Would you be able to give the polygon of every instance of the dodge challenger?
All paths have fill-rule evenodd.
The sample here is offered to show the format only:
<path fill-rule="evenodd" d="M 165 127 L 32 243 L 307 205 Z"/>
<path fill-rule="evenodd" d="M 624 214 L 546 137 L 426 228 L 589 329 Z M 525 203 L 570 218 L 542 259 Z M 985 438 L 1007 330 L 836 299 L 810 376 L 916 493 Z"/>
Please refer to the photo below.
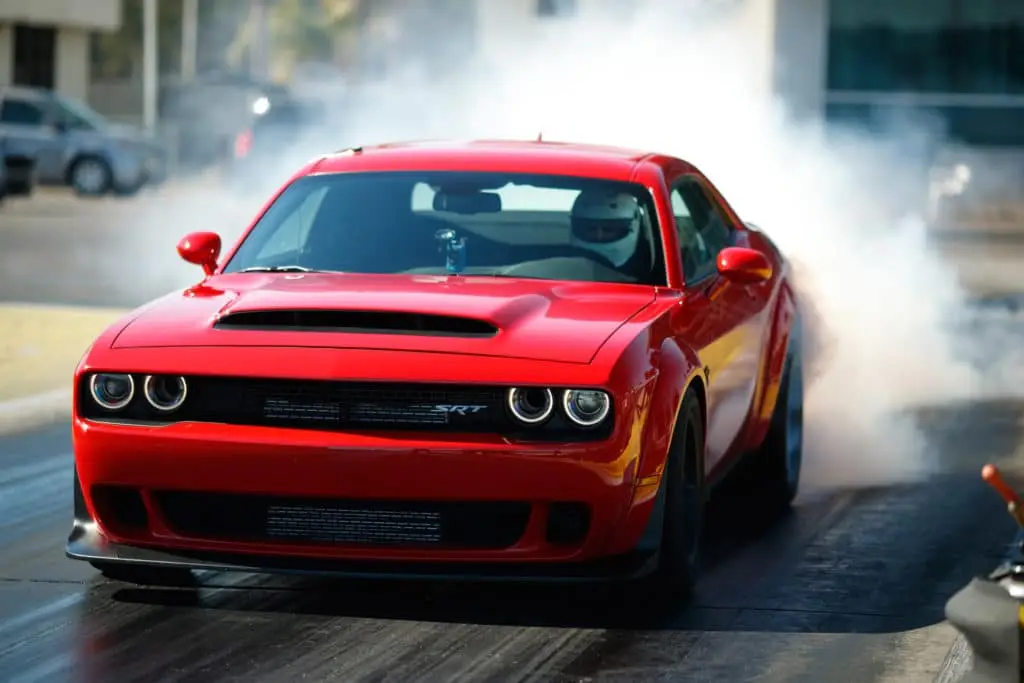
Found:
<path fill-rule="evenodd" d="M 91 564 L 110 579 L 143 584 L 187 583 L 195 570 L 489 580 L 634 582 L 688 594 L 696 583 L 705 507 L 713 488 L 742 463 L 751 501 L 783 511 L 797 493 L 801 463 L 803 376 L 799 307 L 790 264 L 766 233 L 742 219 L 700 169 L 679 158 L 649 151 L 539 141 L 408 142 L 346 149 L 310 160 L 273 195 L 235 244 L 224 250 L 217 232 L 192 232 L 178 243 L 179 256 L 203 270 L 199 282 L 139 307 L 106 329 L 88 349 L 74 373 L 74 519 L 65 554 Z"/>

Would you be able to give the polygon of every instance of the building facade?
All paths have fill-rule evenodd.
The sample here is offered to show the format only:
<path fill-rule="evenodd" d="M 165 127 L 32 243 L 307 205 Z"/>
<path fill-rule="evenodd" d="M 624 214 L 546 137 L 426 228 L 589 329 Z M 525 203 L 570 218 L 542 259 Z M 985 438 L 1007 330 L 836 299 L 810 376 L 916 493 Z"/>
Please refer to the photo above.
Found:
<path fill-rule="evenodd" d="M 951 141 L 975 148 L 1024 148 L 1024 0 L 704 0 L 705 5 L 731 11 L 746 44 L 753 47 L 752 76 L 760 86 L 784 98 L 795 113 L 869 126 L 908 116 L 934 122 Z M 559 19 L 568 19 L 592 8 L 624 5 L 620 0 L 478 0 L 480 45 L 491 43 L 486 37 L 535 23 L 539 30 L 555 30 Z"/>
<path fill-rule="evenodd" d="M 89 65 L 90 33 L 94 31 L 117 31 L 121 24 L 121 0 L 0 0 L 0 85 L 18 85 L 48 88 L 79 99 L 86 99 L 90 80 Z"/>
<path fill-rule="evenodd" d="M 825 80 L 826 102 L 825 112 L 829 119 L 862 121 L 883 118 L 908 108 L 925 113 L 942 122 L 949 138 L 977 147 L 1024 147 L 1024 3 L 1019 0 L 888 0 L 884 3 L 861 0 L 828 0 L 829 8 Z"/>

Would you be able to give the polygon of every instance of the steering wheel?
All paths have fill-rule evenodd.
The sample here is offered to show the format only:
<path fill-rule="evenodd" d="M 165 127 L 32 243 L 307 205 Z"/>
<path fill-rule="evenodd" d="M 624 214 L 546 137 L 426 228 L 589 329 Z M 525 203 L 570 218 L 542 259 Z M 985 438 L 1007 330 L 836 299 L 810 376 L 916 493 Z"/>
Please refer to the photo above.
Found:
<path fill-rule="evenodd" d="M 501 269 L 500 275 L 515 277 L 525 272 L 531 273 L 556 268 L 571 268 L 573 263 L 580 267 L 582 261 L 588 261 L 615 276 L 612 281 L 620 281 L 627 282 L 632 280 L 623 273 L 607 258 L 584 249 L 566 246 L 561 253 L 551 254 L 532 261 L 521 262 Z M 559 267 L 553 263 L 560 261 L 568 262 Z M 535 277 L 538 275 L 529 275 Z"/>
<path fill-rule="evenodd" d="M 565 250 L 573 252 L 573 257 L 582 257 L 595 262 L 608 269 L 618 271 L 618 267 L 609 259 L 603 255 L 587 249 L 573 245 L 566 245 Z"/>

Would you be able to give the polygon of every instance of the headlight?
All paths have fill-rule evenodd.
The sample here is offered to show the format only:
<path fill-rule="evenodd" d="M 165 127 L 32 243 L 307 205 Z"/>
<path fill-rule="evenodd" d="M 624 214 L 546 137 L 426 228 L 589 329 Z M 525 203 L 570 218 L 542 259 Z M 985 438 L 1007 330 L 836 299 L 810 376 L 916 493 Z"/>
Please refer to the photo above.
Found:
<path fill-rule="evenodd" d="M 104 409 L 112 411 L 121 410 L 131 402 L 134 396 L 135 386 L 133 378 L 130 374 L 119 374 L 101 373 L 92 376 L 89 381 L 90 394 L 95 402 Z"/>
<path fill-rule="evenodd" d="M 252 113 L 258 116 L 261 116 L 267 113 L 271 107 L 269 99 L 265 96 L 260 96 L 253 101 L 251 105 Z"/>
<path fill-rule="evenodd" d="M 554 398 L 550 389 L 536 388 L 510 388 L 507 393 L 507 404 L 510 411 L 517 420 L 529 424 L 537 424 L 544 421 L 552 414 L 554 407 Z"/>
<path fill-rule="evenodd" d="M 161 412 L 171 412 L 178 409 L 185 401 L 187 394 L 187 383 L 184 377 L 178 376 L 150 376 L 145 377 L 144 386 L 144 394 L 147 401 L 152 407 Z"/>
<path fill-rule="evenodd" d="M 607 417 L 611 407 L 610 397 L 604 391 L 590 390 L 564 390 L 562 397 L 562 405 L 566 415 L 570 420 L 580 426 L 589 427 L 597 425 Z"/>

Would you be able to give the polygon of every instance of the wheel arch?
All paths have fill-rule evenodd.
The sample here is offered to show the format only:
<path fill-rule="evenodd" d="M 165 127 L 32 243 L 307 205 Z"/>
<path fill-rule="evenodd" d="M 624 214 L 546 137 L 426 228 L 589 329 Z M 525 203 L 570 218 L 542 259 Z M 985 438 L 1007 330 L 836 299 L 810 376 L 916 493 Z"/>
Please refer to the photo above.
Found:
<path fill-rule="evenodd" d="M 667 491 L 667 478 L 663 476 L 678 430 L 678 418 L 686 396 L 693 391 L 700 406 L 700 413 L 705 433 L 707 424 L 707 406 L 706 387 L 702 377 L 698 371 L 689 377 L 681 391 L 673 413 L 673 421 L 668 443 L 659 461 L 657 491 L 647 514 L 643 529 L 635 547 L 636 551 L 660 551 L 665 521 L 665 510 Z M 696 475 L 703 484 L 707 480 L 703 465 L 705 453 L 698 453 L 695 458 L 684 461 L 685 477 Z"/>
<path fill-rule="evenodd" d="M 707 392 L 702 372 L 702 366 L 695 352 L 671 339 L 667 339 L 661 344 L 658 355 L 658 375 L 652 390 L 651 407 L 646 418 L 640 461 L 637 470 L 637 480 L 659 476 L 663 473 L 674 435 L 683 401 L 689 391 L 695 391 L 700 406 L 705 434 L 707 429 Z M 699 477 L 704 478 L 703 465 L 698 468 Z"/>
<path fill-rule="evenodd" d="M 683 393 L 677 408 L 676 421 L 673 426 L 673 442 L 675 438 L 675 433 L 678 428 L 678 415 L 686 396 L 690 391 L 694 392 L 700 408 L 700 415 L 702 423 L 702 433 L 706 441 L 708 421 L 707 406 L 707 389 L 702 376 L 698 373 L 693 376 Z M 696 453 L 697 462 L 684 462 L 685 477 L 693 477 L 699 479 L 703 484 L 706 477 L 704 462 L 706 455 L 706 448 L 704 453 Z"/>
<path fill-rule="evenodd" d="M 754 418 L 748 429 L 748 435 L 745 440 L 749 450 L 760 446 L 767 434 L 771 417 L 774 412 L 780 391 L 786 362 L 790 354 L 801 350 L 803 339 L 802 327 L 803 323 L 799 302 L 792 287 L 785 283 L 781 288 L 771 312 L 771 328 L 765 342 L 762 364 L 752 414 Z"/>

